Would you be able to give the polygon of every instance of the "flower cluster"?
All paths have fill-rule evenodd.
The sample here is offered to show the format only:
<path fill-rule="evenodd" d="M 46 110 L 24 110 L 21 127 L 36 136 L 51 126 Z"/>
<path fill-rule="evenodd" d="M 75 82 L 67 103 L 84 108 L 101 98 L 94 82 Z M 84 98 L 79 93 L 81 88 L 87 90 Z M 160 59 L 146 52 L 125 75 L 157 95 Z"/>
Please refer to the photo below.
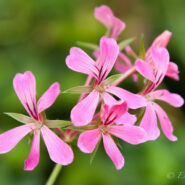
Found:
<path fill-rule="evenodd" d="M 29 134 L 33 135 L 31 150 L 28 159 L 25 160 L 24 170 L 33 170 L 37 165 L 39 161 L 40 149 L 40 136 L 41 134 L 47 149 L 51 160 L 58 164 L 65 165 L 72 163 L 74 156 L 72 149 L 67 143 L 72 141 L 78 137 L 77 145 L 80 150 L 85 153 L 91 153 L 96 150 L 101 139 L 102 138 L 105 151 L 112 161 L 117 169 L 121 169 L 124 165 L 124 159 L 115 141 L 115 137 L 134 145 L 152 140 L 156 140 L 160 134 L 160 130 L 157 123 L 157 116 L 164 134 L 170 141 L 176 141 L 177 137 L 173 133 L 173 128 L 167 114 L 155 100 L 163 101 L 175 107 L 181 107 L 184 103 L 183 99 L 179 94 L 172 93 L 165 89 L 156 90 L 166 76 L 179 81 L 179 74 L 178 67 L 175 63 L 170 61 L 169 53 L 166 47 L 172 35 L 170 31 L 165 31 L 157 37 L 145 53 L 144 44 L 139 55 L 134 52 L 130 45 L 133 39 L 127 39 L 118 43 L 117 40 L 119 35 L 125 28 L 125 23 L 115 16 L 112 11 L 108 6 L 103 5 L 95 9 L 95 18 L 105 25 L 107 29 L 106 35 L 101 38 L 99 46 L 93 44 L 83 43 L 83 45 L 91 48 L 94 58 L 93 59 L 81 49 L 77 47 L 72 47 L 69 54 L 66 58 L 66 64 L 71 70 L 88 75 L 85 85 L 72 88 L 62 92 L 60 90 L 60 86 L 57 82 L 51 85 L 36 103 L 36 84 L 34 75 L 29 70 L 23 74 L 17 73 L 13 80 L 13 86 L 16 93 L 23 106 L 24 106 L 30 117 L 16 113 L 6 113 L 10 116 L 25 124 L 12 129 L 0 135 L 0 153 L 7 153 L 25 136 Z M 48 120 L 44 112 L 48 108 L 53 104 L 60 93 L 77 93 L 81 94 L 79 101 L 71 110 L 71 121 L 59 120 Z M 143 85 L 137 94 L 117 86 L 123 81 L 131 75 L 134 82 L 138 83 L 138 76 L 142 77 Z M 113 75 L 107 78 L 113 67 L 120 73 Z M 135 109 L 136 114 L 131 114 L 131 109 Z"/>

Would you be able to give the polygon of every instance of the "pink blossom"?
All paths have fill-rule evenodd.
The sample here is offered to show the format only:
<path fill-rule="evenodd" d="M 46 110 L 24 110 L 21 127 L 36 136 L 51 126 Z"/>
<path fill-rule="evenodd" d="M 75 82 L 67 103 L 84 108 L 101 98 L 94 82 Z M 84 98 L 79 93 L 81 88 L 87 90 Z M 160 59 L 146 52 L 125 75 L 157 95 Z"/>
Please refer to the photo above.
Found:
<path fill-rule="evenodd" d="M 160 90 L 155 90 L 155 89 L 162 81 L 165 76 L 167 69 L 168 71 L 169 61 L 169 54 L 166 48 L 161 48 L 152 47 L 150 50 L 153 63 L 153 65 L 151 65 L 140 59 L 135 62 L 136 70 L 146 78 L 152 82 L 147 86 L 147 87 L 142 93 L 143 95 L 148 101 L 146 108 L 145 113 L 141 122 L 140 126 L 146 130 L 151 141 L 157 139 L 160 134 L 159 127 L 158 129 L 156 114 L 158 116 L 161 126 L 163 132 L 168 139 L 172 141 L 176 141 L 177 139 L 173 134 L 173 128 L 171 123 L 166 113 L 165 112 L 158 104 L 154 103 L 154 100 L 160 100 L 165 102 L 175 107 L 179 107 L 183 105 L 185 103 L 184 102 L 183 98 L 179 95 L 174 93 L 170 93 L 169 91 L 164 89 Z"/>
<path fill-rule="evenodd" d="M 0 153 L 6 153 L 16 146 L 19 141 L 25 136 L 29 133 L 33 133 L 33 137 L 31 149 L 29 156 L 25 163 L 24 170 L 33 170 L 37 165 L 39 161 L 39 157 L 40 133 L 41 133 L 47 148 L 48 152 L 50 156 L 51 160 L 62 165 L 66 165 L 70 164 L 73 160 L 73 153 L 70 147 L 64 142 L 53 132 L 46 126 L 44 125 L 44 121 L 41 115 L 41 113 L 52 105 L 60 93 L 60 87 L 58 83 L 52 84 L 48 90 L 41 96 L 36 105 L 36 84 L 34 75 L 29 71 L 27 71 L 23 74 L 17 73 L 13 81 L 13 84 L 15 91 L 21 102 L 33 120 L 34 121 L 25 125 L 14 128 L 0 135 Z"/>
<path fill-rule="evenodd" d="M 115 40 L 110 38 L 103 36 L 100 41 L 100 54 L 96 62 L 87 55 L 84 51 L 79 48 L 73 47 L 70 51 L 70 55 L 66 59 L 66 63 L 69 68 L 75 71 L 87 74 L 95 78 L 95 80 L 92 92 L 91 92 L 72 109 L 71 114 L 71 119 L 75 126 L 80 126 L 85 125 L 91 122 L 99 100 L 100 96 L 104 99 L 108 95 L 107 92 L 115 95 L 122 99 L 127 101 L 129 108 L 137 109 L 139 107 L 145 106 L 146 102 L 144 98 L 140 96 L 127 91 L 118 87 L 110 86 L 103 83 L 103 81 L 107 76 L 113 67 L 117 58 L 119 52 L 119 48 Z"/>
<path fill-rule="evenodd" d="M 114 16 L 113 12 L 112 11 L 108 6 L 104 5 L 103 5 L 99 7 L 96 7 L 94 12 L 95 18 L 105 25 L 108 29 L 111 29 L 111 33 L 110 34 L 111 38 L 112 38 L 116 39 L 119 35 L 125 28 L 125 23 L 118 18 Z"/>
<path fill-rule="evenodd" d="M 147 140 L 146 132 L 141 127 L 137 126 L 128 125 L 124 125 L 123 121 L 122 124 L 118 123 L 120 125 L 114 125 L 114 123 L 117 123 L 124 115 L 127 111 L 127 106 L 126 102 L 121 101 L 111 105 L 104 104 L 102 107 L 101 112 L 101 122 L 98 128 L 88 131 L 82 133 L 79 137 L 78 142 L 77 144 L 81 151 L 85 153 L 92 153 L 95 148 L 97 144 L 100 140 L 102 135 L 104 147 L 107 154 L 110 157 L 114 164 L 117 170 L 121 169 L 124 165 L 124 159 L 122 155 L 114 141 L 111 136 L 112 135 L 113 135 L 129 143 L 134 145 L 137 144 L 144 142 Z"/>

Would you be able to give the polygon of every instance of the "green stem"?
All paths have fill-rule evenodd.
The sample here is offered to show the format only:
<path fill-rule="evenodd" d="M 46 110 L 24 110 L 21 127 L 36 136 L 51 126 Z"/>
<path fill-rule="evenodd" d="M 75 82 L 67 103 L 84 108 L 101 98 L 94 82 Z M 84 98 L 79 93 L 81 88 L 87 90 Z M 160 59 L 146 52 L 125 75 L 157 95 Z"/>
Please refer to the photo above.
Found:
<path fill-rule="evenodd" d="M 46 183 L 46 185 L 53 185 L 55 183 L 56 179 L 59 174 L 60 171 L 62 167 L 62 165 L 58 164 L 56 164 L 51 174 L 50 174 L 49 178 Z"/>

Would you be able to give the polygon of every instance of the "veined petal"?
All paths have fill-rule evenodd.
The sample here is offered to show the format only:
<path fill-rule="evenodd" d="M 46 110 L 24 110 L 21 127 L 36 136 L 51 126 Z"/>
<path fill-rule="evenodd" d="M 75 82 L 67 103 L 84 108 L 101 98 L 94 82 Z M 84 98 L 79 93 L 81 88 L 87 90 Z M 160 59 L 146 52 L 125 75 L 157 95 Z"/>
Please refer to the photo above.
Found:
<path fill-rule="evenodd" d="M 102 106 L 101 117 L 101 121 L 106 125 L 111 124 L 115 122 L 117 120 L 126 112 L 127 112 L 128 108 L 127 107 L 127 103 L 124 101 L 118 101 L 116 104 L 109 106 L 105 104 Z"/>
<path fill-rule="evenodd" d="M 157 90 L 150 93 L 150 95 L 152 98 L 160 100 L 165 102 L 175 107 L 181 107 L 184 103 L 184 99 L 179 95 L 175 93 L 170 93 L 168 90 L 164 89 L 160 89 L 162 90 Z"/>
<path fill-rule="evenodd" d="M 53 132 L 48 128 L 45 126 L 44 125 L 41 129 L 42 135 L 48 151 L 50 157 L 53 162 L 63 165 L 70 165 L 68 164 L 72 163 L 74 156 L 73 157 L 73 152 L 69 145 L 67 144 L 63 141 Z"/>
<path fill-rule="evenodd" d="M 33 124 L 25 124 L 27 125 L 20 126 L 7 131 L 0 135 L 0 151 L 1 155 L 2 153 L 6 153 L 8 152 L 15 147 L 20 140 L 30 132 L 33 130 Z"/>
<path fill-rule="evenodd" d="M 109 134 L 103 134 L 103 142 L 105 150 L 108 156 L 110 157 L 114 164 L 117 170 L 121 169 L 124 165 L 124 159 L 121 153 L 113 140 Z"/>
<path fill-rule="evenodd" d="M 30 71 L 26 71 L 24 74 L 18 73 L 15 76 L 13 80 L 13 83 L 14 89 L 18 97 L 25 108 L 31 117 L 37 120 L 38 120 L 38 116 L 36 108 L 36 84 L 34 75 Z"/>
<path fill-rule="evenodd" d="M 146 107 L 146 109 L 143 117 L 141 121 L 140 126 L 141 127 L 147 132 L 149 140 L 155 140 L 159 137 L 160 133 L 160 131 L 157 124 L 157 120 L 154 108 L 153 107 L 153 103 L 151 103 L 149 102 Z"/>
<path fill-rule="evenodd" d="M 101 22 L 108 28 L 112 26 L 112 17 L 114 16 L 112 11 L 108 6 L 104 5 L 103 5 L 99 7 L 96 7 L 94 13 L 95 18 Z"/>
<path fill-rule="evenodd" d="M 106 91 L 111 93 L 115 95 L 121 99 L 126 101 L 129 108 L 134 109 L 135 109 L 146 106 L 147 102 L 145 98 L 139 95 L 135 94 L 132 93 L 128 91 L 118 87 L 112 86 L 107 86 L 106 89 Z"/>
<path fill-rule="evenodd" d="M 172 141 L 176 141 L 177 139 L 177 137 L 173 135 L 173 127 L 166 113 L 160 106 L 155 103 L 153 103 L 154 108 L 158 116 L 163 132 L 168 139 Z"/>
<path fill-rule="evenodd" d="M 96 108 L 98 104 L 99 96 L 99 92 L 98 92 L 95 90 L 93 90 L 90 94 L 81 101 L 75 106 L 73 108 L 71 112 L 71 119 L 75 126 L 81 126 L 86 125 L 92 121 L 94 113 L 95 113 Z"/>
<path fill-rule="evenodd" d="M 114 97 L 109 94 L 105 92 L 101 93 L 101 95 L 103 99 L 105 104 L 110 105 L 116 104 L 117 102 L 117 101 Z"/>
<path fill-rule="evenodd" d="M 167 76 L 173 79 L 178 81 L 179 79 L 179 74 L 178 65 L 173 62 L 169 62 L 168 67 L 166 74 L 166 76 Z"/>
<path fill-rule="evenodd" d="M 60 93 L 60 87 L 59 83 L 56 82 L 52 84 L 49 88 L 42 96 L 39 100 L 37 104 L 38 113 L 41 113 L 42 112 L 52 105 Z"/>
<path fill-rule="evenodd" d="M 153 67 L 151 65 L 140 59 L 137 59 L 135 65 L 137 71 L 143 76 L 153 82 L 155 82 L 155 77 L 153 73 L 154 71 Z"/>
<path fill-rule="evenodd" d="M 118 18 L 116 17 L 112 17 L 112 27 L 111 34 L 111 38 L 117 39 L 117 38 L 120 34 L 125 28 L 126 27 L 125 23 Z"/>
<path fill-rule="evenodd" d="M 81 133 L 78 139 L 78 141 L 77 145 L 80 150 L 85 153 L 92 153 L 101 137 L 101 133 L 99 129 L 97 129 L 99 128 L 95 129 Z"/>
<path fill-rule="evenodd" d="M 134 125 L 134 123 L 135 123 L 137 119 L 135 115 L 130 114 L 130 113 L 127 112 L 125 113 L 117 120 L 116 119 L 116 124 L 121 125 L 119 124 L 124 125 Z"/>
<path fill-rule="evenodd" d="M 103 36 L 100 41 L 100 56 L 98 60 L 98 65 L 99 73 L 98 82 L 101 83 L 106 77 L 109 73 L 113 67 L 116 61 L 119 51 L 119 47 L 117 43 L 114 39 Z"/>
<path fill-rule="evenodd" d="M 78 72 L 84 73 L 90 75 L 91 75 L 96 78 L 97 78 L 98 72 L 96 65 L 96 64 L 84 51 L 79 48 L 75 47 L 72 47 L 70 50 L 70 55 L 67 56 L 66 61 L 66 65 L 71 69 Z"/>
<path fill-rule="evenodd" d="M 25 160 L 25 163 L 24 170 L 32 170 L 38 165 L 40 152 L 40 132 L 39 130 L 35 130 L 34 132 L 34 136 L 33 137 L 31 149 L 28 159 Z"/>
<path fill-rule="evenodd" d="M 131 144 L 136 145 L 134 144 L 139 144 L 144 142 L 148 139 L 146 131 L 142 128 L 138 126 L 126 125 L 124 126 L 111 126 L 108 128 L 108 132 L 117 137 Z"/>

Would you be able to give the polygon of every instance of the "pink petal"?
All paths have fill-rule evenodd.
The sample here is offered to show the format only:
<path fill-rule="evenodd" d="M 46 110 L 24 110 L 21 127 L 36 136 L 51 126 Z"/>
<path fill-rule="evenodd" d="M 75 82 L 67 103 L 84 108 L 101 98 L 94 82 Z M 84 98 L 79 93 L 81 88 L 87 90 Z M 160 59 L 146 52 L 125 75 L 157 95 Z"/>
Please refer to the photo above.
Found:
<path fill-rule="evenodd" d="M 155 140 L 159 137 L 160 133 L 160 131 L 157 124 L 157 120 L 156 115 L 154 110 L 153 105 L 152 103 L 148 103 L 146 107 L 146 109 L 143 117 L 141 121 L 140 126 L 141 127 L 147 132 L 149 140 Z"/>
<path fill-rule="evenodd" d="M 117 137 L 131 144 L 139 144 L 144 142 L 148 140 L 146 131 L 142 128 L 138 126 L 126 125 L 124 126 L 111 126 L 108 128 L 108 132 Z"/>
<path fill-rule="evenodd" d="M 101 95 L 103 99 L 105 104 L 110 105 L 116 104 L 117 102 L 117 101 L 114 97 L 109 94 L 105 92 L 101 93 Z"/>
<path fill-rule="evenodd" d="M 109 73 L 113 67 L 116 61 L 119 51 L 119 47 L 115 40 L 107 37 L 103 36 L 100 41 L 100 56 L 98 60 L 98 64 L 99 72 L 98 82 L 101 83 L 106 77 Z"/>
<path fill-rule="evenodd" d="M 48 128 L 45 126 L 44 125 L 41 129 L 42 135 L 48 151 L 50 157 L 53 162 L 63 165 L 67 165 L 71 163 L 72 163 L 74 156 L 73 157 L 73 152 L 69 145 L 67 144 L 63 141 L 53 132 Z"/>
<path fill-rule="evenodd" d="M 116 62 L 115 67 L 116 70 L 120 73 L 124 73 L 130 69 L 130 66 L 128 66 L 122 63 L 118 62 Z"/>
<path fill-rule="evenodd" d="M 169 62 L 168 69 L 167 68 L 166 76 L 167 76 L 173 79 L 178 81 L 179 79 L 179 72 L 177 64 L 176 64 L 173 62 Z"/>
<path fill-rule="evenodd" d="M 96 64 L 84 51 L 79 48 L 75 47 L 72 47 L 70 50 L 70 55 L 67 56 L 66 61 L 66 65 L 71 69 L 78 72 L 84 73 L 90 75 L 91 75 L 96 78 L 97 78 L 98 72 L 97 67 L 96 69 Z"/>
<path fill-rule="evenodd" d="M 125 28 L 126 27 L 125 23 L 118 18 L 117 17 L 113 17 L 112 20 L 112 27 L 111 34 L 111 38 L 117 39 L 117 38 L 120 34 Z"/>
<path fill-rule="evenodd" d="M 99 129 L 95 129 L 88 131 L 84 132 L 81 134 L 80 134 L 77 145 L 82 152 L 87 153 L 92 153 L 101 137 L 101 133 Z"/>
<path fill-rule="evenodd" d="M 114 16 L 112 11 L 108 6 L 104 5 L 103 5 L 99 7 L 96 7 L 94 13 L 95 18 L 101 22 L 108 28 L 112 26 L 112 17 Z"/>
<path fill-rule="evenodd" d="M 169 104 L 175 107 L 181 107 L 184 103 L 184 99 L 179 95 L 175 93 L 170 93 L 168 90 L 164 89 L 160 89 L 162 90 L 157 90 L 153 92 L 150 93 L 150 95 L 152 98 L 164 101 Z"/>
<path fill-rule="evenodd" d="M 106 89 L 106 91 L 111 93 L 115 95 L 121 99 L 126 101 L 129 108 L 134 109 L 135 109 L 145 106 L 147 102 L 146 99 L 139 95 L 135 94 L 132 93 L 128 91 L 118 87 L 112 86 L 107 86 Z"/>
<path fill-rule="evenodd" d="M 130 113 L 127 112 L 125 113 L 117 120 L 116 119 L 116 124 L 121 125 L 119 124 L 128 125 L 134 125 L 134 123 L 135 123 L 137 119 L 135 115 L 130 114 Z"/>
<path fill-rule="evenodd" d="M 114 164 L 117 170 L 121 169 L 124 165 L 124 159 L 118 148 L 113 140 L 109 134 L 103 134 L 103 142 L 105 150 L 108 156 L 110 157 Z"/>
<path fill-rule="evenodd" d="M 172 141 L 176 141 L 177 139 L 177 137 L 173 135 L 173 127 L 166 113 L 158 104 L 154 103 L 153 104 L 154 108 L 158 116 L 163 132 L 168 139 Z"/>
<path fill-rule="evenodd" d="M 147 61 L 151 61 L 151 55 L 150 51 L 151 47 L 155 46 L 156 47 L 166 47 L 172 35 L 172 33 L 170 31 L 166 30 L 157 37 L 156 38 L 153 42 L 150 48 L 147 50 L 146 55 L 146 59 Z"/>
<path fill-rule="evenodd" d="M 59 83 L 56 82 L 52 84 L 49 88 L 42 96 L 39 100 L 37 104 L 38 112 L 39 113 L 43 112 L 45 110 L 53 104 L 60 93 L 60 87 Z"/>
<path fill-rule="evenodd" d="M 30 132 L 31 132 L 33 128 L 33 124 L 28 124 L 21 126 L 17 127 L 5 132 L 4 133 L 0 135 L 0 151 L 1 155 L 2 153 L 6 153 L 8 152 L 15 147 L 20 140 Z"/>
<path fill-rule="evenodd" d="M 106 125 L 114 123 L 117 119 L 118 119 L 128 110 L 127 107 L 127 103 L 124 101 L 118 101 L 116 104 L 109 106 L 105 104 L 102 106 L 101 117 L 101 121 Z"/>
<path fill-rule="evenodd" d="M 13 80 L 13 84 L 15 91 L 21 102 L 31 117 L 37 120 L 38 120 L 38 114 L 36 108 L 36 87 L 35 78 L 31 71 L 27 71 L 23 74 L 19 73 L 18 72 L 15 76 Z"/>
<path fill-rule="evenodd" d="M 34 136 L 33 137 L 31 149 L 28 159 L 25 160 L 25 163 L 24 170 L 33 170 L 37 165 L 39 161 L 39 157 L 40 145 L 40 132 L 39 130 L 35 130 L 34 132 Z"/>
<path fill-rule="evenodd" d="M 137 59 L 135 65 L 136 70 L 143 76 L 153 82 L 155 82 L 155 77 L 153 73 L 154 71 L 153 67 L 151 65 L 140 59 Z"/>
<path fill-rule="evenodd" d="M 75 126 L 81 126 L 86 125 L 92 121 L 94 113 L 95 113 L 96 108 L 98 104 L 99 96 L 99 92 L 98 92 L 95 90 L 93 90 L 90 94 L 81 101 L 75 106 L 73 108 L 71 112 L 71 119 Z"/>

